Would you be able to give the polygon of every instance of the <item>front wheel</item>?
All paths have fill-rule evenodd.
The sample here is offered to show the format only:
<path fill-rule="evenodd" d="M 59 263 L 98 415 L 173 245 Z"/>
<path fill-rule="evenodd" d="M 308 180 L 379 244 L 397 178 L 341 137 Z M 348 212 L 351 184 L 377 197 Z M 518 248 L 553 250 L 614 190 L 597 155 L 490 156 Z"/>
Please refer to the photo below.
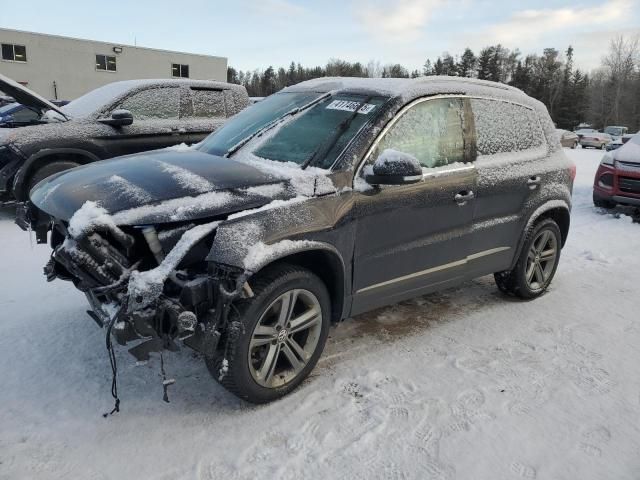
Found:
<path fill-rule="evenodd" d="M 307 269 L 281 263 L 258 275 L 252 283 L 253 298 L 238 301 L 232 311 L 229 330 L 226 335 L 226 348 L 215 357 L 206 361 L 211 373 L 225 388 L 239 397 L 253 403 L 267 403 L 285 395 L 294 389 L 305 379 L 315 366 L 323 350 L 330 327 L 330 296 L 324 283 L 314 274 Z"/>
<path fill-rule="evenodd" d="M 554 276 L 560 258 L 561 240 L 560 229 L 554 220 L 547 218 L 535 224 L 530 229 L 525 240 L 522 251 L 514 269 L 512 270 L 495 273 L 494 278 L 499 289 L 505 293 L 511 294 L 524 299 L 536 298 L 546 291 Z"/>

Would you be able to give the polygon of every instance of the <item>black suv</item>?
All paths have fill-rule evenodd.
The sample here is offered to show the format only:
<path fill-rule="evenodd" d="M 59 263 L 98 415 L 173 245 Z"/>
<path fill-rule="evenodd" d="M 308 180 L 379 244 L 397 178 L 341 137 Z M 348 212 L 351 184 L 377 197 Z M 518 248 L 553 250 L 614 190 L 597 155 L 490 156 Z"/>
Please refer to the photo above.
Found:
<path fill-rule="evenodd" d="M 20 103 L 44 114 L 40 120 L 41 124 L 8 131 L 0 131 L 0 201 L 26 200 L 33 185 L 52 174 L 98 160 L 185 143 L 199 142 L 233 115 L 247 106 L 249 102 L 245 87 L 219 82 L 182 79 L 158 80 L 136 80 L 115 82 L 96 89 L 62 107 L 57 106 L 6 77 L 0 75 L 0 89 L 10 94 Z"/>
<path fill-rule="evenodd" d="M 49 229 L 53 255 L 45 270 L 48 278 L 69 280 L 88 297 L 94 319 L 121 343 L 134 342 L 131 353 L 141 359 L 160 349 L 176 350 L 180 342 L 204 354 L 211 373 L 230 391 L 251 402 L 267 402 L 290 392 L 310 373 L 321 354 L 331 323 L 381 306 L 455 285 L 472 278 L 494 273 L 499 290 L 527 300 L 542 295 L 553 278 L 568 232 L 575 165 L 564 155 L 545 106 L 518 90 L 501 84 L 448 77 L 430 77 L 418 79 L 318 79 L 290 87 L 246 109 L 196 147 L 188 150 L 150 152 L 81 167 L 43 181 L 32 191 L 30 207 L 21 220 L 24 227 L 34 228 L 43 242 Z"/>

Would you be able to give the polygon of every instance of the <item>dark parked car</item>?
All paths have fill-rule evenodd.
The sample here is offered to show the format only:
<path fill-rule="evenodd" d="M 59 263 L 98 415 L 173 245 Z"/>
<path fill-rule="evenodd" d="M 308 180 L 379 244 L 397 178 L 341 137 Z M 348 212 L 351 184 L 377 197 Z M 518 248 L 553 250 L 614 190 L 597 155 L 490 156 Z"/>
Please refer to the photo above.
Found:
<path fill-rule="evenodd" d="M 149 152 L 84 166 L 43 181 L 32 190 L 31 203 L 18 217 L 23 228 L 33 228 L 42 243 L 51 229 L 52 259 L 46 267 L 47 279 L 67 279 L 88 296 L 93 318 L 120 342 L 137 341 L 131 351 L 138 359 L 163 348 L 176 350 L 180 342 L 202 353 L 213 376 L 232 392 L 252 402 L 266 402 L 286 394 L 302 382 L 320 358 L 331 323 L 388 304 L 456 285 L 473 278 L 493 273 L 499 290 L 526 300 L 541 295 L 552 281 L 568 233 L 571 196 L 575 167 L 562 150 L 544 104 L 507 85 L 468 79 L 428 77 L 419 79 L 320 79 L 289 87 L 241 112 L 194 149 Z"/>
<path fill-rule="evenodd" d="M 13 128 L 46 123 L 46 121 L 41 120 L 42 112 L 38 108 L 29 107 L 16 102 L 0 107 L 0 128 Z M 69 101 L 58 101 L 52 100 L 51 103 L 59 107 L 66 105 Z"/>
<path fill-rule="evenodd" d="M 249 105 L 245 87 L 218 82 L 182 79 L 168 80 L 136 80 L 115 82 L 96 89 L 62 107 L 57 106 L 6 77 L 0 75 L 0 88 L 14 97 L 17 102 L 44 113 L 42 120 L 47 120 L 46 124 L 25 127 L 8 132 L 0 131 L 0 200 L 26 200 L 33 185 L 52 174 L 98 160 L 185 143 L 189 144 L 199 142 L 233 115 Z"/>
<path fill-rule="evenodd" d="M 593 191 L 593 202 L 597 207 L 608 208 L 613 208 L 617 205 L 640 207 L 640 133 L 632 136 L 629 140 L 617 149 L 605 154 L 595 175 Z"/>

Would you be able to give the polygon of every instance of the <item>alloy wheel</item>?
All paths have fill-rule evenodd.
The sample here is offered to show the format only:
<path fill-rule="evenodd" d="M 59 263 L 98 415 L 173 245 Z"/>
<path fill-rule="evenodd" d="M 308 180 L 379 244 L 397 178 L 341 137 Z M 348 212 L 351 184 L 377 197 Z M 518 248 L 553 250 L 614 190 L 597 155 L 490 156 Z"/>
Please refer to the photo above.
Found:
<path fill-rule="evenodd" d="M 267 388 L 274 388 L 287 384 L 300 375 L 316 350 L 322 329 L 322 310 L 318 299 L 312 292 L 302 289 L 292 289 L 281 294 L 269 305 L 261 316 L 252 334 L 249 346 L 248 357 L 250 373 L 257 384 Z"/>
<path fill-rule="evenodd" d="M 532 243 L 528 254 L 526 271 L 525 272 L 527 284 L 531 290 L 539 290 L 544 288 L 553 273 L 558 252 L 557 238 L 552 231 L 545 229 L 538 233 L 538 234 Z"/>

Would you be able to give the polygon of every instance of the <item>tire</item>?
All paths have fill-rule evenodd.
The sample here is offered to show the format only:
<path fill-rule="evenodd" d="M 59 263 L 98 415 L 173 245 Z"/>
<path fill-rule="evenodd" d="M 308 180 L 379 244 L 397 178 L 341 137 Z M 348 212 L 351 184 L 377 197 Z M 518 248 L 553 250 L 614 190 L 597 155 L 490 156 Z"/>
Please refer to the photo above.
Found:
<path fill-rule="evenodd" d="M 574 142 L 571 147 L 571 149 L 576 149 L 578 145 L 578 142 Z"/>
<path fill-rule="evenodd" d="M 554 277 L 560 257 L 562 239 L 560 230 L 556 222 L 548 217 L 534 224 L 527 233 L 522 250 L 514 269 L 506 271 L 495 273 L 494 278 L 499 290 L 504 293 L 524 299 L 533 299 L 543 294 L 546 290 Z M 549 253 L 553 250 L 553 254 Z"/>
<path fill-rule="evenodd" d="M 605 150 L 606 146 L 606 145 L 607 144 L 603 143 L 600 148 L 601 150 Z"/>
<path fill-rule="evenodd" d="M 593 202 L 596 207 L 606 209 L 611 209 L 615 208 L 616 204 L 616 203 L 609 200 L 604 199 L 598 196 L 594 193 L 593 196 Z"/>
<path fill-rule="evenodd" d="M 216 357 L 205 359 L 208 368 L 213 377 L 230 392 L 247 401 L 258 404 L 270 402 L 287 394 L 296 388 L 314 368 L 323 350 L 330 329 L 330 296 L 324 283 L 314 274 L 307 269 L 287 264 L 277 264 L 259 275 L 250 283 L 255 296 L 235 302 L 230 312 L 230 329 L 221 340 L 221 349 Z M 306 314 L 311 318 L 300 325 L 311 325 L 294 333 L 289 330 L 294 328 L 292 320 L 300 319 Z M 289 313 L 282 314 L 282 308 L 292 303 L 285 298 L 293 299 L 293 307 L 284 309 Z M 290 359 L 292 354 L 297 363 L 297 369 Z"/>
<path fill-rule="evenodd" d="M 28 196 L 37 183 L 57 173 L 80 166 L 77 163 L 69 161 L 55 161 L 45 165 L 34 172 L 29 180 L 27 195 Z"/>

